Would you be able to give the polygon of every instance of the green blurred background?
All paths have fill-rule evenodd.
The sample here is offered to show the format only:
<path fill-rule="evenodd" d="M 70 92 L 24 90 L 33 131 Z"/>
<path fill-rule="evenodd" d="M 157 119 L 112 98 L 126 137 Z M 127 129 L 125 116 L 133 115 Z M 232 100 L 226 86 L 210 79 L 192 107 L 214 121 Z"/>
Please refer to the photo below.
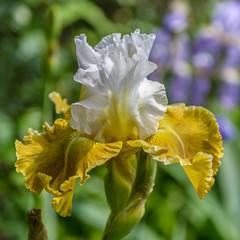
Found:
<path fill-rule="evenodd" d="M 90 172 L 91 177 L 83 187 L 76 186 L 73 202 L 72 216 L 65 218 L 58 216 L 51 207 L 51 197 L 44 192 L 37 198 L 24 187 L 22 175 L 16 173 L 14 164 L 16 160 L 14 143 L 15 139 L 22 140 L 29 127 L 42 132 L 42 126 L 45 121 L 51 124 L 56 117 L 53 105 L 48 98 L 48 94 L 52 91 L 57 91 L 71 103 L 77 101 L 80 89 L 78 84 L 73 81 L 73 76 L 78 69 L 75 51 L 74 37 L 82 33 L 86 33 L 89 43 L 93 46 L 98 43 L 103 36 L 114 32 L 129 33 L 138 28 L 144 33 L 149 33 L 161 26 L 163 16 L 167 13 L 170 1 L 148 0 L 61 0 L 57 1 L 37 0 L 7 1 L 1 0 L 0 5 L 0 154 L 0 240 L 27 239 L 27 212 L 33 208 L 41 208 L 45 225 L 47 229 L 50 240 L 72 240 L 76 239 L 96 240 L 101 238 L 109 212 L 104 192 L 103 177 L 105 173 L 105 167 L 99 167 Z M 218 113 L 226 114 L 235 125 L 237 133 L 235 139 L 224 143 L 224 157 L 216 179 L 216 183 L 204 201 L 199 199 L 193 187 L 181 167 L 177 165 L 165 166 L 159 164 L 155 187 L 146 204 L 146 214 L 130 235 L 124 239 L 143 240 L 157 240 L 161 239 L 184 240 L 207 239 L 216 240 L 220 239 L 233 240 L 240 240 L 240 163 L 239 158 L 240 152 L 239 119 L 240 115 L 238 106 L 230 110 L 217 108 Z M 215 1 L 195 1 L 188 1 L 190 12 L 191 35 L 198 31 L 200 27 L 208 23 Z M 205 105 L 216 113 L 212 106 L 217 100 L 210 97 Z"/>

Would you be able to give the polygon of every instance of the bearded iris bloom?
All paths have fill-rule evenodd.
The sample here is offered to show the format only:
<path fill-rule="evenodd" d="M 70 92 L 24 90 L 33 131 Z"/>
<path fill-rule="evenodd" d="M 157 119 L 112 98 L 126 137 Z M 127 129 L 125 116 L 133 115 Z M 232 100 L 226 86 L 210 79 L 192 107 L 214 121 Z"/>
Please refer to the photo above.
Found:
<path fill-rule="evenodd" d="M 126 176 L 122 178 L 127 180 L 130 169 L 124 167 L 137 152 L 141 151 L 155 161 L 165 164 L 179 163 L 184 169 L 200 198 L 204 198 L 212 187 L 222 156 L 222 140 L 215 117 L 205 108 L 192 106 L 187 107 L 183 104 L 167 105 L 167 99 L 164 86 L 158 82 L 150 81 L 145 77 L 155 70 L 156 65 L 148 60 L 149 54 L 151 50 L 155 35 L 140 34 L 139 29 L 134 32 L 121 38 L 121 34 L 114 34 L 104 37 L 94 49 L 87 44 L 86 37 L 83 33 L 75 39 L 79 69 L 73 79 L 82 84 L 79 101 L 70 105 L 58 93 L 54 92 L 49 95 L 50 99 L 55 103 L 57 113 L 64 113 L 64 118 L 57 119 L 51 128 L 46 122 L 42 133 L 29 129 L 24 139 L 24 143 L 16 141 L 17 158 L 16 165 L 17 172 L 21 172 L 25 180 L 25 185 L 30 191 L 39 195 L 43 189 L 55 196 L 52 200 L 52 205 L 56 212 L 63 216 L 71 216 L 72 200 L 76 179 L 80 179 L 82 185 L 89 177 L 88 172 L 95 167 L 104 164 L 109 167 L 110 162 L 118 162 L 118 166 Z"/>

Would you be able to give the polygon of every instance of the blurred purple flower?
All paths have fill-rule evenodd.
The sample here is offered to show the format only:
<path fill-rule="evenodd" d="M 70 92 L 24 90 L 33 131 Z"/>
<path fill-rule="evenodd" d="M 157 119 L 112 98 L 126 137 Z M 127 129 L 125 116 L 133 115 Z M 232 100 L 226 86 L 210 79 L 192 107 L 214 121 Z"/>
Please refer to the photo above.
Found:
<path fill-rule="evenodd" d="M 158 67 L 155 71 L 150 74 L 147 78 L 150 80 L 155 81 L 162 82 L 163 78 L 164 78 L 165 72 L 163 71 L 159 68 Z"/>
<path fill-rule="evenodd" d="M 159 29 L 155 32 L 156 36 L 149 58 L 149 60 L 157 64 L 158 68 L 152 73 L 148 76 L 148 79 L 155 81 L 162 81 L 163 78 L 165 74 L 166 70 L 168 70 L 169 65 L 171 57 L 171 46 L 172 38 L 171 33 L 163 29 Z"/>
<path fill-rule="evenodd" d="M 221 104 L 226 108 L 228 108 L 230 109 L 235 107 L 238 106 L 238 105 L 240 101 L 240 87 L 239 83 L 231 82 L 229 82 L 223 81 L 220 86 L 220 88 L 219 95 Z"/>
<path fill-rule="evenodd" d="M 188 26 L 188 21 L 187 16 L 181 13 L 175 12 L 173 12 L 168 14 L 164 17 L 163 22 L 164 25 L 170 32 L 175 33 L 179 33 L 184 31 Z"/>
<path fill-rule="evenodd" d="M 240 103 L 240 79 L 239 75 L 240 67 L 240 48 L 237 43 L 240 41 L 240 1 L 230 1 L 217 4 L 212 17 L 212 25 L 202 28 L 194 38 L 193 45 L 189 36 L 185 31 L 188 26 L 188 7 L 183 1 L 174 0 L 170 6 L 170 13 L 165 16 L 163 20 L 164 29 L 159 29 L 156 33 L 156 39 L 150 55 L 150 61 L 154 62 L 158 65 L 158 69 L 149 76 L 149 79 L 156 81 L 162 81 L 168 71 L 171 75 L 169 90 L 169 96 L 170 102 L 177 102 L 182 101 L 197 105 L 204 105 L 206 99 L 211 89 L 211 78 L 222 71 L 222 76 L 220 76 L 221 82 L 219 89 L 219 98 L 222 105 L 227 108 L 234 108 Z M 193 82 L 192 73 L 196 76 Z M 218 68 L 220 61 L 222 61 L 222 65 Z"/>
<path fill-rule="evenodd" d="M 172 77 L 169 89 L 169 93 L 170 101 L 173 102 L 189 102 L 190 92 L 191 94 L 192 82 L 192 71 L 189 62 L 181 60 L 177 61 L 176 60 L 172 66 L 173 77 Z"/>
<path fill-rule="evenodd" d="M 179 34 L 175 39 L 173 44 L 174 44 L 172 53 L 173 63 L 181 61 L 188 61 L 190 60 L 191 52 L 191 46 L 190 37 L 186 34 Z"/>
<path fill-rule="evenodd" d="M 240 35 L 240 1 L 234 0 L 230 1 L 227 1 L 217 4 L 213 12 L 212 19 L 212 24 L 216 26 L 226 33 L 227 32 L 236 35 Z"/>
<path fill-rule="evenodd" d="M 231 45 L 227 46 L 225 57 L 223 65 L 225 67 L 230 67 L 235 68 L 239 70 L 240 70 L 240 47 L 239 47 L 235 45 Z M 240 16 L 240 11 L 239 14 Z"/>
<path fill-rule="evenodd" d="M 213 36 L 205 36 L 201 34 L 199 34 L 196 39 L 194 44 L 193 51 L 193 64 L 196 69 L 197 70 L 201 72 L 208 73 L 212 71 L 216 65 L 221 53 L 221 44 L 219 40 Z"/>
<path fill-rule="evenodd" d="M 232 123 L 229 118 L 223 115 L 217 115 L 216 117 L 219 125 L 219 129 L 223 139 L 223 141 L 230 141 L 235 139 L 236 135 L 236 129 Z"/>
<path fill-rule="evenodd" d="M 172 79 L 171 78 L 171 83 L 169 89 L 169 96 L 170 102 L 174 103 L 177 102 L 185 102 L 185 103 L 189 102 L 189 99 L 191 91 L 192 80 L 190 76 L 178 75 L 174 75 Z"/>
<path fill-rule="evenodd" d="M 164 27 L 170 31 L 170 32 L 178 34 L 186 30 L 188 26 L 188 19 L 189 9 L 188 5 L 185 1 L 177 0 L 173 0 L 170 5 L 169 7 L 170 11 L 163 19 L 163 23 Z"/>
<path fill-rule="evenodd" d="M 168 65 L 170 58 L 170 50 L 171 38 L 171 34 L 167 31 L 163 29 L 160 29 L 155 32 L 156 36 L 152 49 L 150 55 L 149 60 L 155 63 L 160 67 L 165 67 Z"/>
<path fill-rule="evenodd" d="M 215 65 L 215 61 L 213 55 L 207 52 L 199 52 L 193 56 L 193 64 L 195 68 L 199 71 L 204 72 L 209 72 L 213 69 Z"/>
<path fill-rule="evenodd" d="M 209 78 L 204 76 L 198 76 L 193 83 L 192 93 L 191 102 L 192 105 L 204 105 L 208 94 L 211 89 L 211 82 Z"/>

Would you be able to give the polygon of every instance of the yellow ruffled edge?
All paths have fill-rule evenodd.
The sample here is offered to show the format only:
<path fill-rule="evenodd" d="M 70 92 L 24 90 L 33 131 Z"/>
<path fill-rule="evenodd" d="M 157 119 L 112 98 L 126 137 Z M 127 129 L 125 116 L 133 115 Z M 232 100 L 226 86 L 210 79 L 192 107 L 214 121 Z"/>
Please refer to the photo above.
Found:
<path fill-rule="evenodd" d="M 220 160 L 223 156 L 223 144 L 222 137 L 219 131 L 219 126 L 214 115 L 209 111 L 202 107 L 191 106 L 186 109 L 192 113 L 196 112 L 197 117 L 201 117 L 201 111 L 204 115 L 203 119 L 205 120 L 210 119 L 206 123 L 210 129 L 209 138 L 209 143 L 208 148 L 212 150 L 209 152 L 200 152 L 194 156 L 192 162 L 192 166 L 183 166 L 183 167 L 189 178 L 196 190 L 200 199 L 203 199 L 208 193 L 212 187 L 215 181 L 214 176 L 218 173 L 218 169 L 221 164 Z"/>
<path fill-rule="evenodd" d="M 49 95 L 50 100 L 55 104 L 56 113 L 59 114 L 64 114 L 64 119 L 69 120 L 71 119 L 71 106 L 67 104 L 67 99 L 62 99 L 61 95 L 57 92 L 53 91 L 55 92 L 51 92 Z"/>
<path fill-rule="evenodd" d="M 184 104 L 176 104 L 168 106 L 168 110 L 163 119 L 159 121 L 159 130 L 152 136 L 145 140 L 127 141 L 128 144 L 133 147 L 142 147 L 144 151 L 150 154 L 156 160 L 161 162 L 166 165 L 178 162 L 184 169 L 198 194 L 201 199 L 205 197 L 213 185 L 215 180 L 214 177 L 216 174 L 221 163 L 219 158 L 223 157 L 223 153 L 222 138 L 219 132 L 219 127 L 213 114 L 205 108 L 192 106 L 186 108 Z M 199 144 L 197 152 L 195 149 L 194 144 Z M 202 135 L 198 133 L 202 131 Z"/>
<path fill-rule="evenodd" d="M 52 128 L 46 122 L 44 125 L 45 133 L 39 133 L 30 129 L 28 131 L 24 139 L 25 144 L 17 140 L 15 144 L 17 152 L 16 171 L 22 173 L 25 180 L 25 186 L 30 191 L 39 195 L 43 188 L 48 192 L 56 197 L 52 199 L 52 207 L 62 216 L 71 216 L 72 200 L 76 178 L 81 178 L 80 184 L 83 184 L 89 177 L 88 172 L 93 168 L 104 163 L 113 157 L 119 154 L 122 148 L 122 142 L 104 143 L 95 142 L 87 137 L 87 135 L 83 134 L 68 127 L 68 121 L 64 119 L 57 119 Z M 57 167 L 60 172 L 56 172 Z M 71 169 L 67 168 L 69 164 Z"/>
<path fill-rule="evenodd" d="M 58 214 L 64 217 L 69 216 L 71 216 L 72 202 L 74 191 L 76 179 L 79 176 L 73 176 L 63 182 L 60 187 L 60 190 L 54 190 L 51 186 L 50 188 L 50 183 L 52 179 L 53 178 L 43 173 L 38 173 L 37 176 L 40 180 L 44 189 L 49 193 L 55 196 L 52 200 L 52 206 Z"/>
<path fill-rule="evenodd" d="M 211 188 L 215 180 L 214 181 L 213 166 L 213 155 L 200 152 L 195 155 L 190 164 L 183 161 L 180 161 L 181 164 L 194 187 L 197 192 L 200 199 L 202 199 L 207 195 Z"/>
<path fill-rule="evenodd" d="M 223 156 L 223 144 L 222 137 L 219 131 L 219 126 L 214 115 L 208 110 L 202 107 L 190 106 L 188 108 L 187 106 L 185 112 L 188 111 L 195 115 L 199 118 L 201 118 L 201 115 L 204 114 L 203 120 L 206 121 L 205 125 L 206 124 L 210 130 L 209 135 L 209 143 L 211 143 L 208 147 L 213 151 L 210 153 L 213 157 L 213 175 L 217 175 L 218 168 L 221 164 L 220 160 Z M 214 182 L 214 178 L 213 181 L 212 186 Z"/>

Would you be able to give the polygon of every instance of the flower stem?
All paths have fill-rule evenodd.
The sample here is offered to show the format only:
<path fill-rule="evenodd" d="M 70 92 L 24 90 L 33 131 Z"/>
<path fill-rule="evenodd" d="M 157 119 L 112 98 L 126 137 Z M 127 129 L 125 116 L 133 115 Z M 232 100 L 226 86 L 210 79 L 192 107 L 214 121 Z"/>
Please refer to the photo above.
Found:
<path fill-rule="evenodd" d="M 106 189 L 107 198 L 114 191 L 114 198 L 118 201 L 124 198 L 124 205 L 118 205 L 119 208 L 115 209 L 109 204 L 112 211 L 109 217 L 104 233 L 103 240 L 119 240 L 126 236 L 138 222 L 144 214 L 145 210 L 145 203 L 147 199 L 153 188 L 155 180 L 156 172 L 156 162 L 149 155 L 142 151 L 137 153 L 137 165 L 134 182 L 129 187 L 131 191 L 127 196 L 128 200 L 126 202 L 126 195 L 119 194 L 118 189 L 114 189 L 114 185 L 112 185 L 112 188 Z M 121 162 L 126 162 L 123 158 Z M 109 185 L 106 181 L 104 185 Z M 115 164 L 114 160 L 111 164 Z M 109 172 L 111 172 L 111 168 L 109 168 Z M 121 180 L 118 181 L 121 183 Z M 110 179 L 107 180 L 110 181 Z"/>

